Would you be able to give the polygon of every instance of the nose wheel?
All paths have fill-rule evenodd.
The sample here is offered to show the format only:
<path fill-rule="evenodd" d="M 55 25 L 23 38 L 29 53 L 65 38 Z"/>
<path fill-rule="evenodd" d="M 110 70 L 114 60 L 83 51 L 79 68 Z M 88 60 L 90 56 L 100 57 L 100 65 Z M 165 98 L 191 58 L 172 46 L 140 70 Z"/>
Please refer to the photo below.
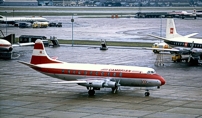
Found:
<path fill-rule="evenodd" d="M 149 96 L 150 94 L 149 90 L 148 92 L 147 90 L 145 93 L 145 96 Z"/>

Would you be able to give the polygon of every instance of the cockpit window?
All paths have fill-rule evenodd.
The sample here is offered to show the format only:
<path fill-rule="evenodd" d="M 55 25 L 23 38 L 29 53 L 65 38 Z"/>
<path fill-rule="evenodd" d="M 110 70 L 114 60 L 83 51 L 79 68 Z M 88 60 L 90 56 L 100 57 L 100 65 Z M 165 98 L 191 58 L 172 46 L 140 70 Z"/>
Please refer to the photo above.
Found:
<path fill-rule="evenodd" d="M 155 74 L 157 72 L 153 71 L 149 71 L 146 73 L 151 74 Z"/>

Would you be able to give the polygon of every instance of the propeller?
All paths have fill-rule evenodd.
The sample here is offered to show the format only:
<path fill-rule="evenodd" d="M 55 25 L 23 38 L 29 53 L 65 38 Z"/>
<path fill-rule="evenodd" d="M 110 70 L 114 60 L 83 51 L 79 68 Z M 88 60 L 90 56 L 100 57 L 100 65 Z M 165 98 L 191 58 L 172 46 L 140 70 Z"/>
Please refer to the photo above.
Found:
<path fill-rule="evenodd" d="M 191 47 L 189 51 L 190 54 L 189 55 L 188 62 L 190 62 L 191 58 L 191 53 L 194 46 L 194 42 L 193 40 Z"/>
<path fill-rule="evenodd" d="M 116 84 L 116 86 L 114 92 L 115 94 L 119 88 L 120 91 L 121 90 L 120 87 L 122 85 L 118 84 L 120 83 L 120 79 Z"/>

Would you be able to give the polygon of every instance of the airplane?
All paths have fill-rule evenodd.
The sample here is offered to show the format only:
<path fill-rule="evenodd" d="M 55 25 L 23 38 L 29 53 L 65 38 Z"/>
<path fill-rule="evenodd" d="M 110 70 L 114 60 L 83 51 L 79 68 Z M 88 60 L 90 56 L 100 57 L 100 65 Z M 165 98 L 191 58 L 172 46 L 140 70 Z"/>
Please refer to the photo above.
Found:
<path fill-rule="evenodd" d="M 174 15 L 179 17 L 183 19 L 186 17 L 190 17 L 196 19 L 197 17 L 196 10 L 195 10 L 192 12 L 183 11 L 179 12 L 172 11 L 174 12 L 169 12 L 170 15 Z"/>
<path fill-rule="evenodd" d="M 146 87 L 145 97 L 150 95 L 149 90 L 156 88 L 161 88 L 159 87 L 165 84 L 165 79 L 161 76 L 155 72 L 156 71 L 152 68 L 144 67 L 133 66 L 113 65 L 91 64 L 73 63 L 69 63 L 57 60 L 57 59 L 50 58 L 47 54 L 43 44 L 41 40 L 36 40 L 35 43 L 30 63 L 22 61 L 18 61 L 18 62 L 30 67 L 31 68 L 46 75 L 63 80 L 64 81 L 54 82 L 51 83 L 69 84 L 73 84 L 72 83 L 80 85 L 86 87 L 88 91 L 89 96 L 93 96 L 95 94 L 95 90 L 99 90 L 102 88 L 111 88 L 113 93 L 116 93 L 120 87 L 121 86 L 145 87 Z"/>
<path fill-rule="evenodd" d="M 13 45 L 8 41 L 4 39 L 0 39 L 0 58 L 3 59 L 12 59 L 13 47 L 18 46 L 27 46 L 34 45 L 34 43 L 33 42 L 29 43 L 23 43 L 13 44 Z"/>
<path fill-rule="evenodd" d="M 0 23 L 3 24 L 12 24 L 13 25 L 17 23 L 24 22 L 28 22 L 32 23 L 37 21 L 40 22 L 47 22 L 49 21 L 45 18 L 39 17 L 8 17 L 0 15 Z"/>
<path fill-rule="evenodd" d="M 167 21 L 166 32 L 166 36 L 165 38 L 163 37 L 152 35 L 148 35 L 162 40 L 164 40 L 164 42 L 172 47 L 171 49 L 155 48 L 147 48 L 149 49 L 161 51 L 169 51 L 173 54 L 177 54 L 176 55 L 181 57 L 181 55 L 189 55 L 189 57 L 185 60 L 191 65 L 197 65 L 201 62 L 198 61 L 202 59 L 202 39 L 194 38 L 190 38 L 190 37 L 195 35 L 199 33 L 194 33 L 184 36 L 181 35 L 177 33 L 175 26 L 174 19 L 170 18 L 168 18 Z M 179 59 L 178 61 L 180 61 Z"/>

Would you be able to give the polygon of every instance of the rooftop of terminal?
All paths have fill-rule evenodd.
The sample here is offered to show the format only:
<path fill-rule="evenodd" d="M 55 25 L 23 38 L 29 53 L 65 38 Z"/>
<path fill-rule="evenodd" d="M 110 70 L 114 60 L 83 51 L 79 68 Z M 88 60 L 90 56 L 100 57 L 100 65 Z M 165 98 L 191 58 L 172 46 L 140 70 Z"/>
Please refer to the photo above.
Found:
<path fill-rule="evenodd" d="M 198 6 L 202 6 L 202 0 L 163 0 L 0 0 L 0 6 L 39 6 L 67 6 L 65 7 L 72 6 L 82 6 L 97 7 L 95 6 L 104 7 L 183 7 Z"/>

